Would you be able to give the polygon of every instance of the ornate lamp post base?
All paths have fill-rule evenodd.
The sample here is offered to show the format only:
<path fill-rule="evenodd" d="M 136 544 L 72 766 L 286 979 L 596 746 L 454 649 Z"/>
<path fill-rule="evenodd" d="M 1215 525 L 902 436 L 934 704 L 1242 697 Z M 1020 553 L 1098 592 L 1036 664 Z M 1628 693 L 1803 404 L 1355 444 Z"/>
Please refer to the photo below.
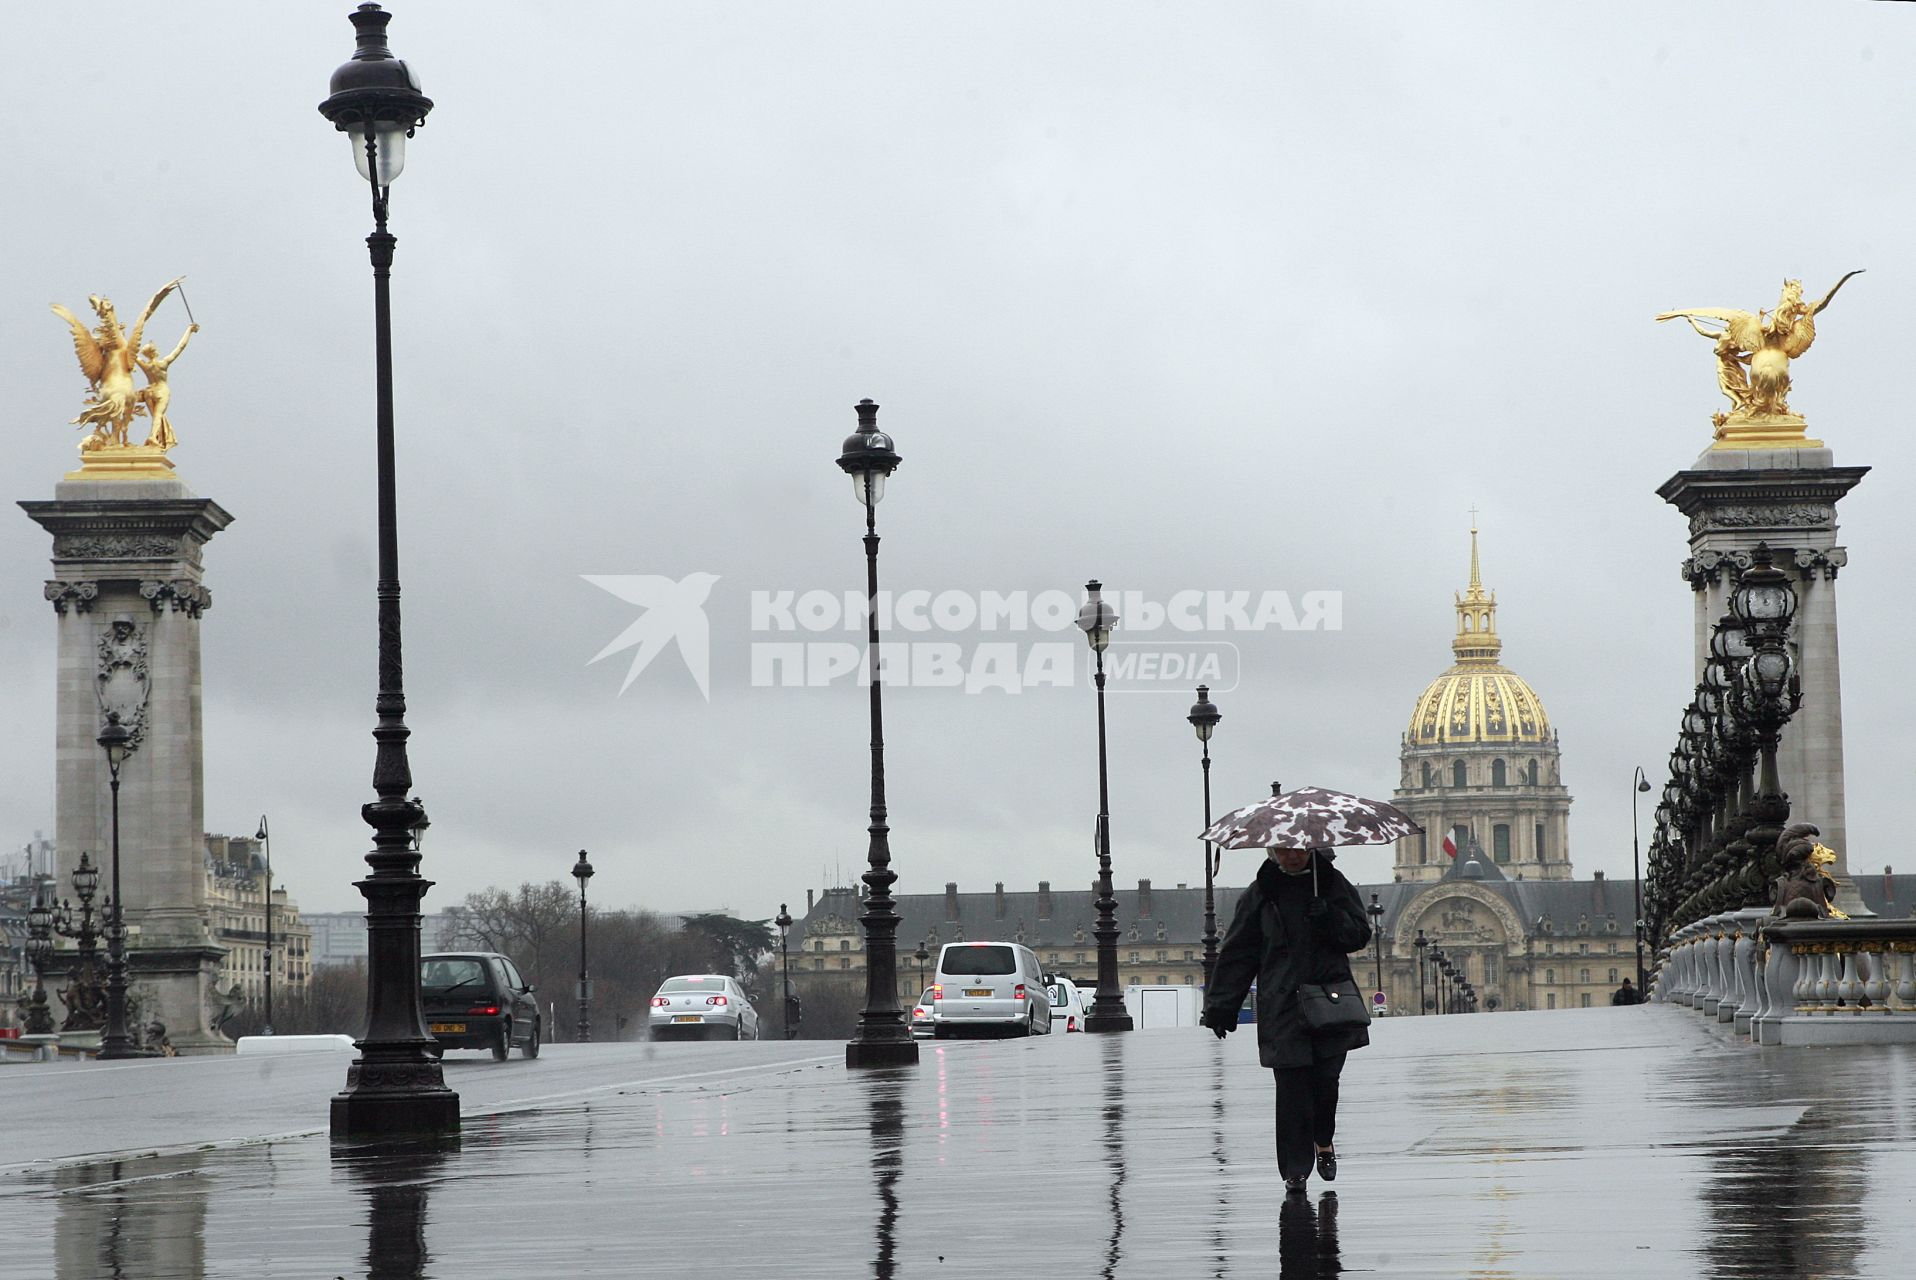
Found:
<path fill-rule="evenodd" d="M 334 1138 L 360 1139 L 410 1135 L 439 1135 L 457 1133 L 460 1126 L 459 1097 L 443 1085 L 438 1064 L 389 1067 L 355 1065 L 349 1069 L 348 1090 L 332 1097 L 330 1111 L 331 1133 Z"/>

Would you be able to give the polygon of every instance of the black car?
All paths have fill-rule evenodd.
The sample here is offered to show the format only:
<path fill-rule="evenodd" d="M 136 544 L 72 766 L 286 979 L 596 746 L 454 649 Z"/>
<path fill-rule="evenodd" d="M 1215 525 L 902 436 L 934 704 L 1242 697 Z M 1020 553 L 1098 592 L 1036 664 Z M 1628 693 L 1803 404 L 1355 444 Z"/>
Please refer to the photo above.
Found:
<path fill-rule="evenodd" d="M 441 1049 L 490 1049 L 495 1059 L 503 1062 L 515 1045 L 526 1058 L 537 1057 L 543 1033 L 534 991 L 508 957 L 494 952 L 433 953 L 421 957 L 422 1003 L 428 1027 Z"/>

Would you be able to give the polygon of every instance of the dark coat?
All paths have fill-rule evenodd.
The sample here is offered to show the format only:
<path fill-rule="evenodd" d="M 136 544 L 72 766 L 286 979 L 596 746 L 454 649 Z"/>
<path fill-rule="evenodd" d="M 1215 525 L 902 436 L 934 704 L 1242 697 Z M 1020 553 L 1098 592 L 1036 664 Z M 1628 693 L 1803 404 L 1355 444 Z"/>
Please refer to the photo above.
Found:
<path fill-rule="evenodd" d="M 1291 877 L 1267 859 L 1250 887 L 1239 897 L 1234 916 L 1224 938 L 1206 999 L 1204 1019 L 1207 1025 L 1232 1025 L 1255 978 L 1259 1053 L 1262 1066 L 1273 1068 L 1309 1066 L 1314 1059 L 1369 1044 L 1368 1029 L 1360 1027 L 1314 1036 L 1302 1019 L 1296 992 L 1299 983 L 1353 979 L 1349 954 L 1367 945 L 1372 932 L 1357 889 L 1320 853 L 1315 853 L 1316 895 L 1328 901 L 1330 911 L 1315 924 L 1305 916 L 1314 885 L 1310 871 Z"/>

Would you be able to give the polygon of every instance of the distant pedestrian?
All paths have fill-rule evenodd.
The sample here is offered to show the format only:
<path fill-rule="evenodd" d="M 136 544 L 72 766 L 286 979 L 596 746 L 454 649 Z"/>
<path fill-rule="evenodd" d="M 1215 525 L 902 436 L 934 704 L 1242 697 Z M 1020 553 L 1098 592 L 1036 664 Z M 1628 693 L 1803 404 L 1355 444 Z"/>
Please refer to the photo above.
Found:
<path fill-rule="evenodd" d="M 1299 987 L 1313 984 L 1341 993 L 1341 1003 L 1358 1006 L 1349 1016 L 1362 1019 L 1362 997 L 1356 988 L 1348 956 L 1369 942 L 1370 926 L 1358 892 L 1321 851 L 1271 848 L 1253 883 L 1238 899 L 1235 914 L 1222 943 L 1201 1021 L 1221 1038 L 1237 1026 L 1239 1011 L 1255 978 L 1258 1046 L 1261 1065 L 1273 1069 L 1276 1089 L 1276 1155 L 1288 1194 L 1303 1194 L 1312 1165 L 1327 1182 L 1335 1179 L 1337 1166 L 1334 1142 L 1339 1080 L 1347 1052 L 1370 1043 L 1367 1028 L 1361 1020 L 1314 1030 L 1306 1019 Z"/>
<path fill-rule="evenodd" d="M 1611 1004 L 1615 1006 L 1636 1005 L 1644 1002 L 1641 991 L 1634 986 L 1631 979 L 1626 977 L 1611 998 Z"/>

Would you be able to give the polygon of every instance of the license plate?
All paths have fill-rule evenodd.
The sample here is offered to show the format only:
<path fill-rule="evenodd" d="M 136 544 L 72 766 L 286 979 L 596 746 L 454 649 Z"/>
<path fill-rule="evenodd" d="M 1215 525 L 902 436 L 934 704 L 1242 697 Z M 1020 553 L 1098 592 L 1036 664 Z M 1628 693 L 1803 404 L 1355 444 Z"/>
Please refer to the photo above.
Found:
<path fill-rule="evenodd" d="M 965 996 L 973 998 L 990 998 L 994 993 L 992 989 L 984 988 L 969 988 L 965 990 Z"/>
<path fill-rule="evenodd" d="M 461 1022 L 457 1023 L 447 1022 L 436 1022 L 430 1024 L 430 1031 L 435 1034 L 443 1034 L 466 1033 L 468 1024 Z"/>
<path fill-rule="evenodd" d="M 675 1023 L 697 1023 L 702 1021 L 701 1015 L 675 1015 L 672 1020 Z"/>

